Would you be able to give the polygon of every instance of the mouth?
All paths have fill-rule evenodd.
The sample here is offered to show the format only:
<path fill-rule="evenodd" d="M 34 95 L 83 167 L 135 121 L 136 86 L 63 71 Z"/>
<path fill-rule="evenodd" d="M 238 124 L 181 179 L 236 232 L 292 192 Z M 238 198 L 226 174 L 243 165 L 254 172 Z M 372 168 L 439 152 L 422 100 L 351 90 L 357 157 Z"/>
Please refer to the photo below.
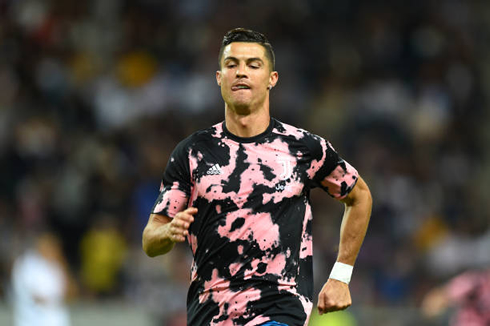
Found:
<path fill-rule="evenodd" d="M 247 90 L 251 89 L 251 87 L 249 85 L 240 83 L 240 84 L 233 85 L 231 88 L 232 91 Z"/>

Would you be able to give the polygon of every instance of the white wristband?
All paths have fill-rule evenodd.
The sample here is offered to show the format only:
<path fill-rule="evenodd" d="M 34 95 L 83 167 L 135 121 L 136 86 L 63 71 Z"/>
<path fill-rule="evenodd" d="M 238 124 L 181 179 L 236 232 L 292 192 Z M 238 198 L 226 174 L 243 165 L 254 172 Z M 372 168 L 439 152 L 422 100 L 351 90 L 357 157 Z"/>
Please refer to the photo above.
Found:
<path fill-rule="evenodd" d="M 335 262 L 329 277 L 331 279 L 333 279 L 349 284 L 352 274 L 353 270 L 353 266 L 339 262 Z"/>

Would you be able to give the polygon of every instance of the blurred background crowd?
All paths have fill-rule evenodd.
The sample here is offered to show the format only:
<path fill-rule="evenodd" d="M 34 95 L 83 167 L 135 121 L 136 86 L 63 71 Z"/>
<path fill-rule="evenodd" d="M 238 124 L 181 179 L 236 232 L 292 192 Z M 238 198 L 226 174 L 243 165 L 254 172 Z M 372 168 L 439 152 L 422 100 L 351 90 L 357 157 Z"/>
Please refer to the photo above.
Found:
<path fill-rule="evenodd" d="M 224 107 L 215 79 L 218 51 L 224 33 L 235 27 L 247 27 L 265 33 L 276 51 L 279 85 L 271 91 L 271 113 L 280 120 L 309 130 L 330 140 L 342 156 L 358 169 L 371 188 L 374 199 L 372 221 L 350 285 L 354 301 L 351 312 L 361 325 L 369 325 L 355 310 L 368 307 L 392 309 L 417 309 L 428 290 L 462 271 L 490 265 L 490 202 L 487 197 L 490 192 L 490 117 L 488 108 L 490 89 L 490 3 L 476 0 L 417 1 L 306 0 L 239 1 L 221 0 L 114 0 L 94 1 L 40 0 L 0 0 L 0 299 L 9 302 L 11 271 L 15 261 L 31 244 L 36 231 L 49 229 L 59 238 L 67 268 L 75 288 L 74 300 L 93 303 L 115 300 L 143 307 L 158 325 L 182 325 L 189 272 L 189 252 L 183 244 L 167 256 L 154 259 L 146 257 L 141 248 L 141 234 L 158 191 L 163 170 L 174 146 L 189 134 L 223 120 Z M 342 206 L 320 191 L 313 191 L 316 294 L 326 279 L 335 260 Z M 396 325 L 395 320 L 383 324 Z"/>

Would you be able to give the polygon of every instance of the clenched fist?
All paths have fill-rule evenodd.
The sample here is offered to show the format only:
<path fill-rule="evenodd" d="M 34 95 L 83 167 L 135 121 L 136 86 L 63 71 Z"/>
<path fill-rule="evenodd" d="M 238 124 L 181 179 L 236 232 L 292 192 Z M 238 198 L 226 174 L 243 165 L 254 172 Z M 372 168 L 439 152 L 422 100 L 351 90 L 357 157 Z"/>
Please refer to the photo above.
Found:
<path fill-rule="evenodd" d="M 319 295 L 318 302 L 318 310 L 320 315 L 326 313 L 345 309 L 349 307 L 352 303 L 350 292 L 348 284 L 334 279 L 329 279 L 325 284 L 322 289 Z"/>

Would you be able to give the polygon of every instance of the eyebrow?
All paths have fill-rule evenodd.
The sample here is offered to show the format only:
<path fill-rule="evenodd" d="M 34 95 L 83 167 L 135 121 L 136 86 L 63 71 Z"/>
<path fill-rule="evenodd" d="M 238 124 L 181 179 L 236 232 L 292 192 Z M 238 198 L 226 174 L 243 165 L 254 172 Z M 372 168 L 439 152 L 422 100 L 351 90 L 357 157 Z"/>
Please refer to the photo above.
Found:
<path fill-rule="evenodd" d="M 254 57 L 246 59 L 246 63 L 250 63 L 256 61 L 258 61 L 262 63 L 263 65 L 264 61 L 261 58 L 257 57 Z M 229 56 L 224 59 L 224 63 L 225 62 L 229 60 L 237 62 L 239 61 L 239 59 L 235 57 Z"/>

